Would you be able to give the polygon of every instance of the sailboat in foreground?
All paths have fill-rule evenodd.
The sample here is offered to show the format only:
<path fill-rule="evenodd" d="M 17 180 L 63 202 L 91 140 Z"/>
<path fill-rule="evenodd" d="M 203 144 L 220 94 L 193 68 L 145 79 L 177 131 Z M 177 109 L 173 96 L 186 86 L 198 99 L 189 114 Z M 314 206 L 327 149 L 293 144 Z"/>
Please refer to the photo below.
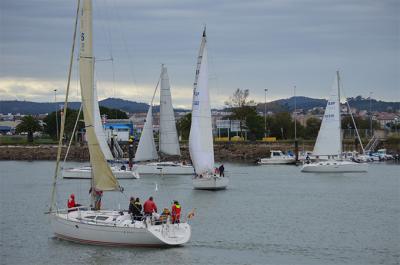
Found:
<path fill-rule="evenodd" d="M 182 175 L 193 175 L 194 171 L 193 166 L 180 162 L 170 161 L 144 162 L 146 161 L 159 160 L 159 155 L 174 156 L 180 156 L 181 155 L 172 102 L 169 79 L 166 66 L 162 64 L 161 68 L 160 83 L 160 116 L 159 139 L 159 153 L 157 152 L 153 134 L 153 123 L 152 110 L 153 102 L 158 86 L 156 86 L 149 108 L 134 160 L 136 162 L 142 162 L 135 165 L 139 174 Z"/>
<path fill-rule="evenodd" d="M 364 163 L 357 163 L 345 160 L 342 159 L 342 140 L 341 127 L 340 104 L 340 81 L 339 72 L 337 71 L 336 81 L 333 86 L 327 104 L 321 125 L 313 151 L 313 155 L 319 158 L 326 157 L 329 159 L 323 161 L 319 161 L 312 163 L 304 164 L 301 170 L 303 172 L 337 173 L 352 172 L 366 172 L 368 169 L 368 165 Z"/>
<path fill-rule="evenodd" d="M 229 182 L 229 178 L 215 173 L 214 168 L 214 154 L 213 143 L 212 126 L 208 82 L 208 68 L 206 42 L 206 30 L 204 29 L 198 57 L 193 91 L 192 112 L 192 116 L 189 140 L 189 148 L 190 154 L 195 171 L 195 175 L 193 178 L 193 189 L 217 190 L 226 188 Z"/>
<path fill-rule="evenodd" d="M 156 226 L 152 221 L 150 216 L 141 221 L 133 221 L 129 213 L 118 210 L 94 210 L 90 207 L 76 207 L 72 209 L 58 209 L 55 200 L 56 187 L 60 161 L 62 140 L 59 142 L 51 202 L 49 212 L 51 224 L 55 236 L 61 239 L 87 244 L 118 246 L 154 246 L 181 245 L 189 241 L 191 234 L 191 226 L 185 222 L 177 224 L 172 224 L 168 221 Z M 94 60 L 92 52 L 92 5 L 91 0 L 83 0 L 83 6 L 81 10 L 80 58 L 80 75 L 83 110 L 90 156 L 90 161 L 92 168 L 91 172 L 92 178 L 91 183 L 92 205 L 96 205 L 95 209 L 101 208 L 95 201 L 101 192 L 118 191 L 123 191 L 111 170 L 102 151 L 93 125 L 94 121 L 93 112 L 93 103 L 92 99 L 94 95 L 92 88 L 93 84 L 93 66 Z M 62 118 L 61 136 L 64 130 L 65 119 Z M 66 110 L 69 86 L 67 84 L 67 93 L 64 111 Z M 70 65 L 72 65 L 73 48 L 72 49 Z"/>

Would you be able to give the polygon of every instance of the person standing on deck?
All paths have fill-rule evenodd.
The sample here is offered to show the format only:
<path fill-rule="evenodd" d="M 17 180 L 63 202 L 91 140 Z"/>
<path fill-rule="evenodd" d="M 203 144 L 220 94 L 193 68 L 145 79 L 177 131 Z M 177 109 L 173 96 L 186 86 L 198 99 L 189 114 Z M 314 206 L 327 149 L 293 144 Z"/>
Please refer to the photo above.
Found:
<path fill-rule="evenodd" d="M 157 207 L 154 201 L 153 202 L 153 197 L 152 196 L 144 203 L 143 207 L 145 216 L 146 215 L 149 216 L 151 216 L 153 212 L 157 213 Z"/>
<path fill-rule="evenodd" d="M 219 175 L 220 177 L 224 177 L 224 166 L 222 163 L 221 166 L 219 168 Z"/>
<path fill-rule="evenodd" d="M 171 217 L 172 215 L 172 223 L 180 223 L 181 207 L 178 201 L 175 200 L 173 205 L 172 206 Z"/>

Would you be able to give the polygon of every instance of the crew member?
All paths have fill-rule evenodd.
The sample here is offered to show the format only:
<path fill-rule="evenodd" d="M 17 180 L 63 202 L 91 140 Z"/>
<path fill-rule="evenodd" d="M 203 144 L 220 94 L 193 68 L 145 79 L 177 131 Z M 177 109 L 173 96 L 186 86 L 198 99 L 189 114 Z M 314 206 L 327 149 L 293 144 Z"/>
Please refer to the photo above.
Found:
<path fill-rule="evenodd" d="M 145 202 L 143 206 L 145 216 L 151 216 L 153 212 L 157 213 L 157 207 L 154 201 L 152 196 L 146 201 Z"/>
<path fill-rule="evenodd" d="M 224 166 L 222 163 L 221 166 L 219 168 L 219 173 L 220 177 L 224 177 Z"/>
<path fill-rule="evenodd" d="M 181 207 L 178 201 L 175 200 L 173 205 L 172 206 L 171 217 L 172 215 L 172 223 L 180 223 Z"/>

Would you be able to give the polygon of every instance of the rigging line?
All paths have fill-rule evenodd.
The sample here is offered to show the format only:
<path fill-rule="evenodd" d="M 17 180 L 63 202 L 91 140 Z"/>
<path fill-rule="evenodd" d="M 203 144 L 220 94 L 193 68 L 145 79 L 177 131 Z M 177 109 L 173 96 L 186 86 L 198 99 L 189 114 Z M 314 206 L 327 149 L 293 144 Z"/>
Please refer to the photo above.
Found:
<path fill-rule="evenodd" d="M 74 29 L 74 33 L 73 34 L 71 52 L 69 66 L 65 100 L 64 103 L 64 110 L 63 114 L 61 118 L 61 123 L 60 134 L 57 153 L 57 160 L 54 175 L 53 183 L 52 187 L 51 202 L 50 204 L 49 211 L 51 213 L 53 209 L 55 198 L 55 190 L 60 168 L 60 162 L 62 146 L 62 142 L 63 138 L 65 123 L 65 118 L 67 114 L 67 108 L 70 85 L 72 70 L 74 53 L 75 49 L 75 44 L 79 14 L 80 4 L 80 0 L 78 0 Z"/>
<path fill-rule="evenodd" d="M 70 149 L 72 143 L 73 137 L 75 134 L 75 133 L 79 119 L 82 109 L 83 104 L 81 103 L 77 116 L 77 119 L 76 119 L 72 134 L 71 138 L 69 142 L 68 146 L 63 162 L 61 166 L 61 168 L 64 168 L 64 165 L 68 156 Z"/>
<path fill-rule="evenodd" d="M 120 33 L 121 38 L 125 52 L 128 58 L 128 66 L 131 77 L 133 81 L 134 86 L 137 88 L 137 81 L 135 77 L 134 68 L 131 62 L 135 60 L 132 60 L 132 56 L 130 52 L 129 51 L 126 39 L 122 31 L 118 32 Z M 119 13 L 117 7 L 116 9 L 114 4 L 113 3 L 113 7 L 114 13 L 115 13 L 117 18 L 118 28 L 119 29 L 123 28 L 122 25 L 121 21 L 121 17 Z"/>

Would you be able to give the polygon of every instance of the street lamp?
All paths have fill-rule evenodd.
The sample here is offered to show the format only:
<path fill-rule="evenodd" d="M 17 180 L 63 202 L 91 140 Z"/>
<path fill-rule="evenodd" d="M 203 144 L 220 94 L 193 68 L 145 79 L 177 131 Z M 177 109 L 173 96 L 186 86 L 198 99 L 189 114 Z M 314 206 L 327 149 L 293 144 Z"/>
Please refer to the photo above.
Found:
<path fill-rule="evenodd" d="M 264 89 L 265 93 L 265 97 L 264 112 L 264 124 L 265 122 L 264 127 L 265 127 L 264 130 L 264 138 L 266 138 L 267 134 L 266 136 L 267 129 L 266 122 L 267 124 L 266 120 L 267 122 L 267 118 L 266 114 L 267 115 L 266 111 L 267 107 L 267 93 L 268 89 Z"/>
<path fill-rule="evenodd" d="M 55 106 L 56 108 L 55 116 L 56 120 L 56 139 L 58 140 L 59 135 L 58 126 L 58 119 L 57 114 L 58 110 L 57 103 L 57 89 L 54 89 Z"/>
<path fill-rule="evenodd" d="M 372 96 L 373 92 L 369 92 L 369 104 L 370 102 L 369 106 L 370 122 L 370 132 L 371 138 L 373 134 L 372 131 Z"/>

